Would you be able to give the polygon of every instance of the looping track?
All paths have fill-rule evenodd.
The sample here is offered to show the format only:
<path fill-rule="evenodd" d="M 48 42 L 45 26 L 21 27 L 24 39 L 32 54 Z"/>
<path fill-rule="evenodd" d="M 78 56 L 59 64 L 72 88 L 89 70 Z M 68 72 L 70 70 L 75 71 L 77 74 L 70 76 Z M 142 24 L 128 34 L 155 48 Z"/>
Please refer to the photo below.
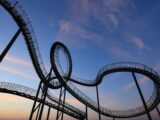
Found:
<path fill-rule="evenodd" d="M 56 81 L 52 80 L 49 84 L 48 87 L 54 89 L 59 88 L 63 85 L 66 89 L 69 92 L 80 101 L 94 110 L 101 113 L 102 115 L 118 118 L 123 118 L 134 117 L 136 116 L 145 114 L 145 110 L 142 106 L 132 109 L 121 111 L 112 110 L 108 108 L 105 108 L 101 105 L 99 110 L 96 102 L 91 99 L 73 85 L 72 82 L 83 85 L 88 86 L 95 86 L 99 85 L 102 81 L 104 76 L 105 76 L 111 73 L 118 72 L 133 72 L 142 74 L 148 77 L 153 81 L 154 85 L 154 90 L 149 100 L 146 102 L 148 110 L 150 111 L 154 109 L 156 105 L 160 102 L 160 78 L 158 74 L 152 69 L 148 66 L 136 63 L 128 62 L 124 62 L 111 64 L 104 67 L 99 71 L 95 80 L 84 80 L 80 78 L 74 77 L 71 75 L 72 69 L 72 62 L 71 57 L 69 51 L 66 46 L 61 43 L 57 42 L 52 46 L 50 56 L 51 62 L 56 78 L 60 81 Z M 25 40 L 28 50 L 30 56 L 34 67 L 41 81 L 42 81 L 45 85 L 47 80 L 46 78 L 48 74 L 44 66 L 39 50 L 36 37 L 30 21 L 27 15 L 17 1 L 0 0 L 0 4 L 4 7 L 13 18 L 21 30 Z M 65 51 L 63 51 L 66 56 L 68 64 L 67 71 L 64 73 L 59 62 L 58 53 L 59 49 L 63 50 Z M 70 110 L 76 112 L 72 112 L 73 116 L 76 116 L 78 112 L 80 116 L 84 118 L 84 113 L 76 108 L 70 106 Z M 48 93 L 48 98 L 52 98 L 53 96 Z M 52 77 L 54 80 L 55 76 L 53 74 Z M 21 96 L 23 96 L 22 93 Z"/>
<path fill-rule="evenodd" d="M 88 106 L 94 110 L 98 112 L 99 112 L 98 105 L 98 104 L 87 96 L 81 91 L 76 88 L 72 83 L 73 81 L 79 84 L 87 86 L 95 86 L 101 83 L 103 79 L 103 77 L 112 73 L 119 72 L 132 72 L 142 74 L 148 77 L 153 81 L 154 85 L 154 90 L 150 98 L 146 103 L 149 111 L 153 110 L 158 104 L 160 100 L 160 78 L 158 74 L 151 68 L 145 65 L 137 63 L 129 62 L 124 62 L 114 63 L 106 66 L 99 70 L 99 71 L 95 80 L 81 80 L 79 77 L 79 80 L 75 79 L 71 77 L 71 80 L 68 81 L 64 73 L 62 69 L 61 71 L 61 67 L 58 60 L 58 56 L 57 54 L 60 48 L 64 50 L 62 51 L 65 51 L 65 54 L 68 54 L 67 58 L 70 63 L 72 62 L 71 59 L 69 51 L 65 45 L 59 42 L 55 42 L 57 43 L 54 43 L 51 49 L 50 56 L 52 66 L 55 74 L 60 81 L 67 90 L 68 91 L 75 97 L 80 101 Z M 124 118 L 133 117 L 145 114 L 146 113 L 144 107 L 142 106 L 137 107 L 133 109 L 130 109 L 121 111 L 111 110 L 111 109 L 100 106 L 100 113 L 106 116 L 114 117 L 119 118 Z"/>
<path fill-rule="evenodd" d="M 21 30 L 24 37 L 24 39 L 26 43 L 28 50 L 30 56 L 34 67 L 41 81 L 42 79 L 43 83 L 46 83 L 47 79 L 48 72 L 44 66 L 39 49 L 36 36 L 33 29 L 30 21 L 28 16 L 19 4 L 18 1 L 14 0 L 10 1 L 6 0 L 0 0 L 0 5 L 5 8 L 5 9 L 13 18 Z M 77 116 L 77 112 L 79 114 L 78 117 L 84 118 L 85 115 L 84 112 L 83 112 L 76 108 L 68 104 L 68 105 L 72 111 L 74 111 L 72 116 Z M 55 89 L 56 88 L 60 88 L 61 86 L 60 82 L 56 81 L 54 82 L 51 81 L 48 87 Z M 48 97 L 50 98 L 53 96 L 48 93 Z M 57 78 L 52 75 L 53 76 L 52 79 L 54 79 Z"/>

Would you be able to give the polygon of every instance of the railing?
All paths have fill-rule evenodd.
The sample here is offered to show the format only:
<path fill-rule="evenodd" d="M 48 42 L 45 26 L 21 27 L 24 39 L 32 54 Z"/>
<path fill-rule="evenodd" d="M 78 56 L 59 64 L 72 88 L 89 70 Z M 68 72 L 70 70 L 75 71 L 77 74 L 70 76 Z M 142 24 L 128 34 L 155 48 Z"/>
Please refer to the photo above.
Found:
<path fill-rule="evenodd" d="M 0 83 L 0 91 L 2 91 L 2 89 L 12 91 L 14 94 L 14 92 L 18 92 L 19 94 L 23 94 L 29 97 L 30 95 L 30 97 L 34 97 L 34 100 L 37 92 L 37 91 L 28 87 L 23 86 L 11 83 L 1 82 Z M 85 113 L 82 111 L 81 111 L 73 106 L 69 105 L 66 101 L 64 105 L 64 110 L 63 112 L 68 111 L 66 112 L 70 115 L 69 113 L 71 113 L 75 115 L 76 117 L 78 114 L 78 117 L 83 116 L 85 116 Z M 46 101 L 47 105 L 52 105 L 52 107 L 58 109 L 58 106 L 57 108 L 59 100 L 54 96 L 49 93 L 49 96 L 47 97 L 45 103 Z M 41 98 L 42 93 L 40 93 L 38 97 L 40 100 Z M 61 106 L 60 105 L 60 110 L 63 110 L 63 107 Z"/>

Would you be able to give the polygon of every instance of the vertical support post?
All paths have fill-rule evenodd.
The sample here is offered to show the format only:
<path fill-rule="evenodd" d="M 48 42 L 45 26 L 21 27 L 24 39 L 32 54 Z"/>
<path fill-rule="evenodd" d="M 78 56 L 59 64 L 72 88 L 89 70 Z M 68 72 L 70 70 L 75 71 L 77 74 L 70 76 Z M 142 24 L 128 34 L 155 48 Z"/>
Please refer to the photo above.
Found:
<path fill-rule="evenodd" d="M 61 99 L 62 87 L 61 87 L 60 91 L 59 100 L 57 113 L 56 120 L 58 120 L 59 116 L 59 111 Z"/>
<path fill-rule="evenodd" d="M 36 120 L 38 120 L 39 113 L 41 106 L 41 104 L 38 105 L 40 106 L 36 109 L 38 109 L 36 117 Z"/>
<path fill-rule="evenodd" d="M 147 114 L 149 120 L 153 120 L 152 119 L 148 110 L 145 100 L 139 85 L 135 75 L 133 71 L 132 74 L 132 75 L 134 79 L 136 85 L 141 98 L 143 104 Z"/>
<path fill-rule="evenodd" d="M 63 110 L 64 108 L 65 99 L 66 95 L 66 91 L 64 87 L 64 90 L 62 86 L 60 90 L 59 100 L 57 112 L 56 120 L 58 120 L 61 116 L 61 120 L 63 120 L 63 112 L 60 112 L 59 108 L 60 110 L 60 105 L 62 105 Z M 63 100 L 62 101 L 62 99 L 63 99 Z"/>
<path fill-rule="evenodd" d="M 158 106 L 156 106 L 156 109 L 159 115 L 160 118 L 160 112 L 158 108 Z"/>
<path fill-rule="evenodd" d="M 87 104 L 86 107 L 86 120 L 88 120 L 88 113 Z"/>
<path fill-rule="evenodd" d="M 62 111 L 64 109 L 65 99 L 66 94 L 66 90 L 64 88 L 64 94 L 63 101 L 62 106 L 63 104 Z M 61 120 L 63 120 L 63 111 L 62 114 Z"/>
<path fill-rule="evenodd" d="M 115 120 L 115 118 L 112 119 Z"/>
<path fill-rule="evenodd" d="M 100 107 L 99 101 L 99 97 L 98 86 L 96 84 L 96 88 L 97 98 L 98 108 L 99 112 L 98 110 L 99 116 L 99 120 L 101 120 Z"/>
<path fill-rule="evenodd" d="M 49 120 L 50 113 L 50 109 L 51 109 L 49 105 L 47 116 L 47 119 L 45 120 Z"/>
<path fill-rule="evenodd" d="M 36 104 L 37 100 L 41 87 L 42 81 L 40 81 L 36 95 L 32 108 L 29 120 L 32 120 L 34 112 L 35 112 Z"/>
<path fill-rule="evenodd" d="M 33 118 L 34 113 L 37 112 L 36 119 L 37 120 L 41 120 L 43 112 L 43 110 L 45 102 L 46 96 L 47 96 L 48 86 L 50 79 L 52 71 L 52 67 L 51 66 L 50 73 L 48 75 L 47 80 L 45 84 L 44 83 L 42 87 L 42 81 L 40 81 L 38 88 L 38 90 L 36 94 L 36 99 L 35 97 L 34 103 L 32 107 L 32 109 L 29 120 L 32 120 Z M 41 88 L 42 90 L 42 94 L 38 105 L 36 106 L 37 101 L 38 103 L 37 99 L 38 101 L 38 96 L 40 92 Z"/>
<path fill-rule="evenodd" d="M 44 85 L 44 93 L 42 94 L 44 94 L 41 102 L 42 104 L 40 111 L 39 118 L 39 120 L 41 120 L 43 112 L 45 101 L 47 94 L 48 88 L 48 84 L 46 85 Z"/>
<path fill-rule="evenodd" d="M 13 37 L 4 50 L 1 54 L 0 57 L 0 63 L 1 63 L 3 59 L 10 49 L 15 41 L 18 37 L 21 31 L 20 27 Z"/>

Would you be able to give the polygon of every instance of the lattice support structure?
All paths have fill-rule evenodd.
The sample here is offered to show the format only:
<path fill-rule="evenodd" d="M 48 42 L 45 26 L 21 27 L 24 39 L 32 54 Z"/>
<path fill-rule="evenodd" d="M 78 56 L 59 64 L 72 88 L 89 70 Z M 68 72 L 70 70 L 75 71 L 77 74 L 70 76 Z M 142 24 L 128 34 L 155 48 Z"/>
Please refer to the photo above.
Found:
<path fill-rule="evenodd" d="M 61 86 L 59 98 L 59 102 L 57 112 L 56 120 L 63 120 L 63 112 L 62 112 L 58 109 L 61 107 L 64 109 L 65 100 L 66 94 L 66 89 L 62 87 Z M 62 106 L 59 105 L 61 104 Z"/>
<path fill-rule="evenodd" d="M 36 120 L 41 120 L 42 118 L 43 111 L 46 97 L 47 95 L 48 88 L 48 84 L 46 84 L 46 85 L 41 82 L 43 81 L 40 81 L 37 92 L 36 97 L 36 99 L 34 101 L 30 115 L 30 116 L 29 120 L 33 120 L 34 118 L 34 114 L 36 114 Z M 48 78 L 48 82 L 45 83 L 49 83 L 51 77 L 52 69 L 51 67 L 50 72 L 47 77 Z M 40 96 L 41 101 L 39 103 L 37 100 L 39 97 L 40 95 L 41 97 Z M 43 94 L 40 94 L 41 93 Z"/>

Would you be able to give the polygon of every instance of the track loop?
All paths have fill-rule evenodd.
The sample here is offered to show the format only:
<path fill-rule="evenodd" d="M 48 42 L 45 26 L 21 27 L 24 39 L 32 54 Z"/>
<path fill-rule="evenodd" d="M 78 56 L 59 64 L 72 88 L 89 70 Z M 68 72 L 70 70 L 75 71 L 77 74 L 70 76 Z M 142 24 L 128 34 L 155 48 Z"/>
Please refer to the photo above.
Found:
<path fill-rule="evenodd" d="M 100 84 L 105 76 L 116 72 L 131 72 L 138 73 L 144 75 L 148 77 L 153 81 L 154 85 L 154 90 L 151 96 L 147 102 L 146 102 L 148 110 L 150 111 L 152 110 L 159 104 L 160 100 L 160 78 L 158 74 L 151 68 L 145 65 L 137 63 L 129 62 L 122 62 L 110 64 L 105 66 L 101 69 L 99 71 L 95 80 L 81 80 L 81 78 L 78 78 L 78 80 L 70 74 L 71 76 L 70 81 L 68 81 L 68 78 L 66 78 L 63 72 L 59 69 L 60 67 L 59 63 L 57 63 L 57 57 L 56 53 L 60 46 L 63 50 L 65 50 L 66 55 L 69 59 L 71 62 L 71 56 L 69 52 L 69 51 L 65 45 L 59 42 L 55 42 L 57 43 L 54 43 L 51 49 L 50 56 L 51 64 L 53 68 L 55 74 L 57 78 L 66 89 L 75 97 L 80 101 L 94 110 L 98 112 L 99 111 L 97 103 L 91 99 L 81 91 L 72 84 L 72 82 L 87 86 L 95 86 Z M 133 117 L 141 115 L 146 114 L 146 112 L 143 106 L 141 106 L 134 108 L 121 111 L 117 110 L 111 110 L 111 109 L 100 106 L 100 113 L 106 116 L 108 116 L 116 118 L 126 118 Z"/>

